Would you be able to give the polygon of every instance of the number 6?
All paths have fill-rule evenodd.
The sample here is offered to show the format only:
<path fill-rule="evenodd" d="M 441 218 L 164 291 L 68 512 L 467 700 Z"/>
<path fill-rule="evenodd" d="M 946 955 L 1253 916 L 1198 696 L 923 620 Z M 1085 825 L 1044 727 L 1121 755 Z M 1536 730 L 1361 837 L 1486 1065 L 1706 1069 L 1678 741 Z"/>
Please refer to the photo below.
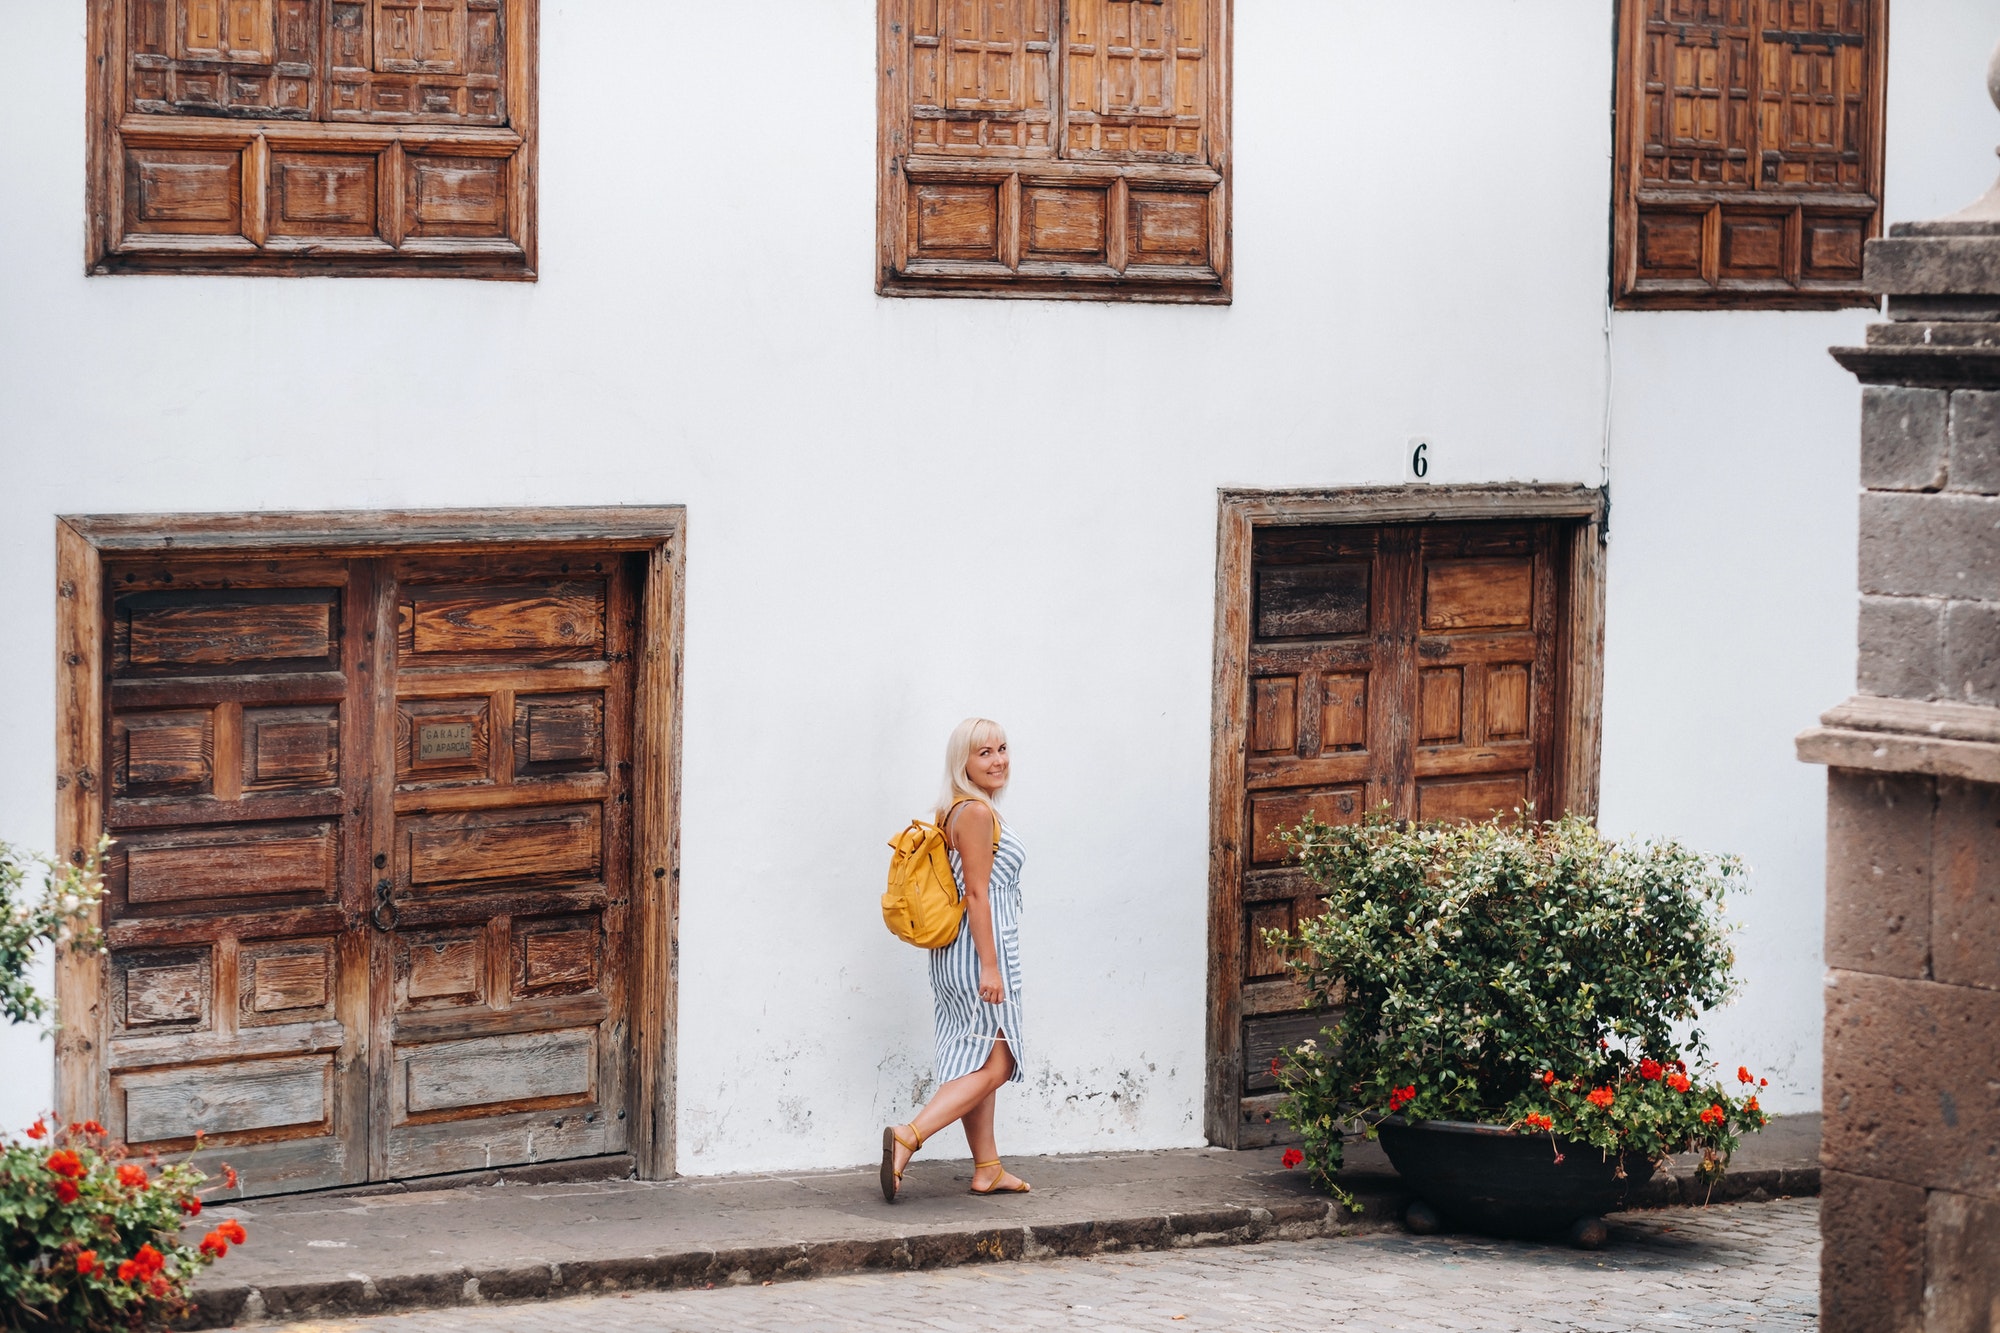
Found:
<path fill-rule="evenodd" d="M 1416 446 L 1411 457 L 1411 469 L 1414 476 L 1421 479 L 1427 476 L 1428 468 L 1427 452 L 1429 441 L 1419 441 Z"/>

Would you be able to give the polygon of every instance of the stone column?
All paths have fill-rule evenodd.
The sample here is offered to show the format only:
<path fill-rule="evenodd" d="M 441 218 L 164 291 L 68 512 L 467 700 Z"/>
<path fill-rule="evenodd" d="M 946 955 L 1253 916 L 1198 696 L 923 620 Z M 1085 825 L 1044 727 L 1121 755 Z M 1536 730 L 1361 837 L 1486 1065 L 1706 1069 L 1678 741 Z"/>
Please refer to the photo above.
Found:
<path fill-rule="evenodd" d="M 1940 221 L 1899 225 L 1867 249 L 1868 284 L 1888 299 L 1888 321 L 1869 327 L 1866 347 L 1833 350 L 1864 385 L 1861 437 L 1859 692 L 1798 739 L 1800 758 L 1829 766 L 1821 1324 L 1827 1333 L 2000 1331 L 2000 183 L 1977 204 Z M 1988 84 L 2000 105 L 2000 50 L 1995 53 Z"/>

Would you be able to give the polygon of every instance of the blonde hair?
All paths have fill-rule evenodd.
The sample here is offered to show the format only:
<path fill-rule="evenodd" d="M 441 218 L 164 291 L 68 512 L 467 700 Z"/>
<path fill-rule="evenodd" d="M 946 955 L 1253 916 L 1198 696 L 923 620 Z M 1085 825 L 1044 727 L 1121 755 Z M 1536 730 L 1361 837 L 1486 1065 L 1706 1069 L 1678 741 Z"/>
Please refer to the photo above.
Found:
<path fill-rule="evenodd" d="M 953 731 L 947 743 L 944 778 L 935 818 L 942 821 L 954 804 L 967 799 L 980 801 L 991 809 L 1000 792 L 987 793 L 969 778 L 965 769 L 976 746 L 991 742 L 1006 743 L 1006 733 L 1000 725 L 988 718 L 966 718 Z M 997 823 L 999 813 L 993 812 Z"/>

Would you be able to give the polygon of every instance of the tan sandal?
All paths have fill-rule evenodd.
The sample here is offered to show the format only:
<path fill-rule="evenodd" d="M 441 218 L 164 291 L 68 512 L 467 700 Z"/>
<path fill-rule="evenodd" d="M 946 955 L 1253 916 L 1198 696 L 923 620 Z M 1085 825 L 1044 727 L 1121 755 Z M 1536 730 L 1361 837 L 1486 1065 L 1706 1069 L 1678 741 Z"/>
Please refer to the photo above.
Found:
<path fill-rule="evenodd" d="M 914 1137 L 914 1142 L 904 1138 L 895 1126 L 886 1126 L 883 1133 L 880 1183 L 885 1201 L 893 1204 L 897 1199 L 903 1172 L 894 1168 L 895 1149 L 899 1145 L 913 1154 L 921 1148 L 925 1140 L 912 1122 L 902 1127 L 909 1129 Z"/>
<path fill-rule="evenodd" d="M 975 1195 L 986 1196 L 1001 1194 L 1023 1194 L 1031 1192 L 1031 1187 L 1024 1181 L 1012 1186 L 1001 1186 L 998 1181 L 1004 1180 L 1007 1174 L 1000 1159 L 987 1162 L 975 1161 L 974 1168 L 975 1176 L 978 1171 L 987 1167 L 1001 1167 L 1001 1173 L 992 1187 L 986 1189 L 972 1188 L 967 1192 Z"/>

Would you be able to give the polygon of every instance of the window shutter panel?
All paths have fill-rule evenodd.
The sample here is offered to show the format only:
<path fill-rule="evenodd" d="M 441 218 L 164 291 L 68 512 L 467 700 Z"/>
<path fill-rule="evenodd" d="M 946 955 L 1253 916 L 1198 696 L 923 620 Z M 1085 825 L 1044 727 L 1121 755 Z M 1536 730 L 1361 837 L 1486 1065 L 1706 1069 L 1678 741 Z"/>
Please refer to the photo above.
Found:
<path fill-rule="evenodd" d="M 1621 169 L 1615 263 L 1619 304 L 1630 306 L 1826 306 L 1869 303 L 1860 285 L 1862 246 L 1880 228 L 1881 145 L 1886 7 L 1882 0 L 1623 0 L 1619 87 Z"/>
<path fill-rule="evenodd" d="M 533 277 L 533 140 L 532 71 L 535 0 L 91 0 L 97 63 L 91 254 L 93 271 L 411 274 L 522 278 Z"/>
<path fill-rule="evenodd" d="M 1050 0 L 882 0 L 884 64 L 880 289 L 886 294 L 969 294 L 1203 301 L 1228 299 L 1226 157 L 1211 108 L 1226 104 L 1227 0 L 1071 0 L 1059 10 Z"/>

